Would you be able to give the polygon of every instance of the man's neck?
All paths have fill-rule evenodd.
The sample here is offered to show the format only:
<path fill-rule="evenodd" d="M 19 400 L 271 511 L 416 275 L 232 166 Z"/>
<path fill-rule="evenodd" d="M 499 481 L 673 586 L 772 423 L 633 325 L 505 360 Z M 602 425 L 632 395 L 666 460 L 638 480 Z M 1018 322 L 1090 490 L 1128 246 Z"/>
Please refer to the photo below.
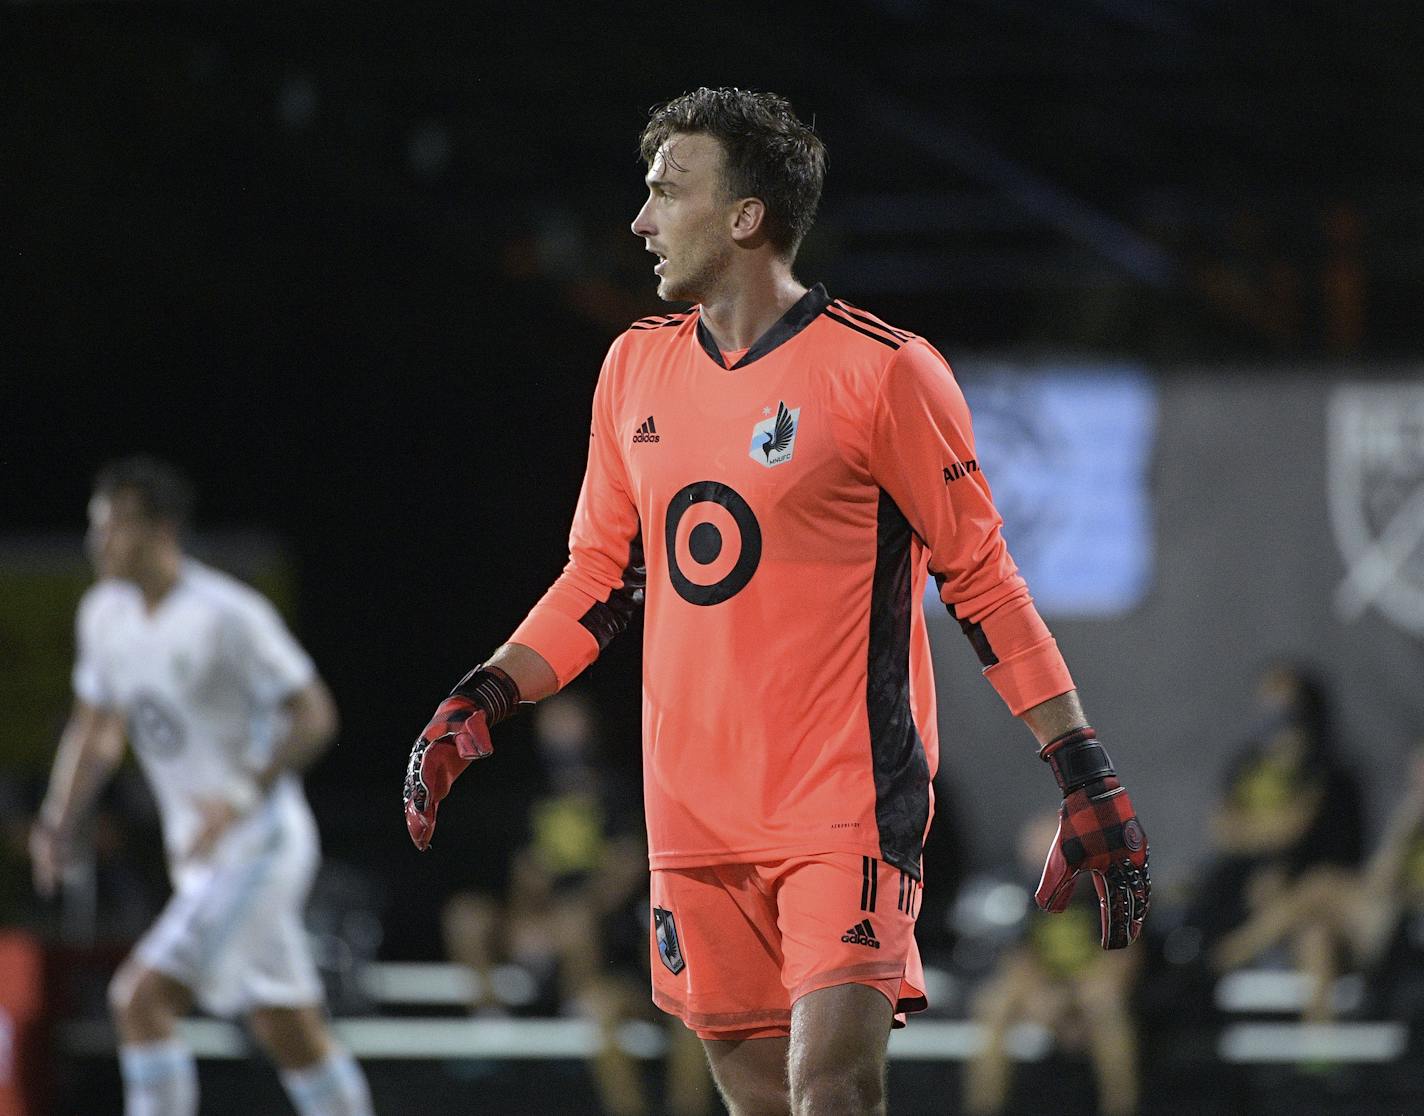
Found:
<path fill-rule="evenodd" d="M 159 555 L 151 567 L 135 580 L 144 598 L 146 608 L 149 613 L 155 611 L 176 583 L 181 573 L 182 555 L 178 553 Z"/>
<path fill-rule="evenodd" d="M 807 289 L 794 278 L 788 269 L 779 268 L 750 278 L 741 276 L 726 284 L 723 290 L 701 301 L 701 316 L 719 345 L 726 351 L 734 352 L 748 349 L 804 295 Z"/>

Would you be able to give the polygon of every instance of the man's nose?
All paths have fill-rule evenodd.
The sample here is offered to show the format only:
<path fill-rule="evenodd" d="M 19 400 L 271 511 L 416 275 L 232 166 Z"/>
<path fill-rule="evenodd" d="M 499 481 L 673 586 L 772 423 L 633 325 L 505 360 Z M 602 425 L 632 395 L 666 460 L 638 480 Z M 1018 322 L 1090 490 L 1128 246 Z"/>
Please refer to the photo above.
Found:
<path fill-rule="evenodd" d="M 630 227 L 634 235 L 641 237 L 653 236 L 656 230 L 649 217 L 650 200 L 642 205 Z"/>

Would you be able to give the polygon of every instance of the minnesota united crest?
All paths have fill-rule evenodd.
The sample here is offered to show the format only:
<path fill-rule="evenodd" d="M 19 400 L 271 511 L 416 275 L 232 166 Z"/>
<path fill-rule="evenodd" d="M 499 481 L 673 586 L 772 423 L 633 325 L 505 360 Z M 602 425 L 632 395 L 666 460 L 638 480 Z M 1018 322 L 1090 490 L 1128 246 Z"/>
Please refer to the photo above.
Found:
<path fill-rule="evenodd" d="M 800 408 L 788 409 L 784 402 L 779 402 L 776 416 L 764 420 L 754 427 L 748 455 L 760 464 L 769 468 L 792 460 L 795 441 L 799 426 Z"/>
<path fill-rule="evenodd" d="M 653 918 L 659 955 L 664 965 L 675 975 L 681 972 L 686 965 L 672 912 L 656 906 L 653 909 Z"/>

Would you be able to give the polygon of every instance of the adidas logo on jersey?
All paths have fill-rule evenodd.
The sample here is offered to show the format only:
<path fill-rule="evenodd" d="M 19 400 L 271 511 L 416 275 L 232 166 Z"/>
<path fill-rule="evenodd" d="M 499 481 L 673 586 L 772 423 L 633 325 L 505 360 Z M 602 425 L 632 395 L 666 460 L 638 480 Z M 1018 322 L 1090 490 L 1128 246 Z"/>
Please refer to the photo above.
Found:
<path fill-rule="evenodd" d="M 632 444 L 645 443 L 657 443 L 661 440 L 656 430 L 653 416 L 650 415 L 633 436 Z"/>
<path fill-rule="evenodd" d="M 841 937 L 841 941 L 845 943 L 867 946 L 876 949 L 881 948 L 881 943 L 876 939 L 872 926 L 867 918 L 860 923 L 852 927 Z"/>

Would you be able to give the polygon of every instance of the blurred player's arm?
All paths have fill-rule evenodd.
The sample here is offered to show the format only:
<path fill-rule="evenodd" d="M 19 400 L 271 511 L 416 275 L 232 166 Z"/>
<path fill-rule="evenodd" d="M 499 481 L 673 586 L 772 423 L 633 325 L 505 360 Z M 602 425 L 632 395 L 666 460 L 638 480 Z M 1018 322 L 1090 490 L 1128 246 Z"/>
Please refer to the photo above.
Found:
<path fill-rule="evenodd" d="M 625 627 L 642 602 L 646 577 L 637 508 L 633 499 L 610 402 L 610 379 L 626 334 L 611 346 L 595 391 L 587 465 L 570 534 L 570 556 L 563 572 L 508 640 L 486 661 L 467 674 L 441 704 L 411 749 L 402 797 L 408 830 L 418 849 L 428 849 L 439 803 L 472 760 L 493 754 L 489 729 L 524 703 L 548 697 L 580 674 Z"/>
<path fill-rule="evenodd" d="M 125 748 L 125 726 L 121 715 L 78 698 L 61 736 L 46 793 L 29 840 L 35 886 L 44 897 L 54 894 L 67 861 L 74 833 L 121 762 Z"/>
<path fill-rule="evenodd" d="M 252 776 L 251 786 L 233 786 L 226 797 L 201 800 L 196 804 L 203 819 L 198 832 L 189 848 L 188 855 L 195 858 L 205 857 L 226 830 L 260 803 L 285 773 L 302 773 L 325 753 L 335 741 L 339 727 L 339 716 L 330 691 L 319 677 L 313 676 L 311 680 L 290 694 L 281 704 L 287 716 L 287 729 L 274 746 L 270 760 Z"/>
<path fill-rule="evenodd" d="M 1030 727 L 1063 795 L 1059 831 L 1050 849 L 1037 896 L 1040 907 L 1054 911 L 1065 909 L 1081 873 L 1089 873 L 1099 894 L 1104 948 L 1123 948 L 1139 936 L 1150 897 L 1145 833 L 1106 753 L 1085 717 L 1069 671 L 1003 541 L 1001 520 L 976 457 L 969 409 L 947 363 L 928 343 L 915 338 L 899 348 L 886 366 L 877 391 L 869 456 L 870 471 L 927 547 L 941 598 L 975 649 L 987 677 L 1012 712 Z"/>
<path fill-rule="evenodd" d="M 271 760 L 254 778 L 259 794 L 265 795 L 285 772 L 304 772 L 332 746 L 339 730 L 339 719 L 335 702 L 326 684 L 317 676 L 283 700 L 283 707 L 288 719 L 287 732 L 274 748 Z"/>

